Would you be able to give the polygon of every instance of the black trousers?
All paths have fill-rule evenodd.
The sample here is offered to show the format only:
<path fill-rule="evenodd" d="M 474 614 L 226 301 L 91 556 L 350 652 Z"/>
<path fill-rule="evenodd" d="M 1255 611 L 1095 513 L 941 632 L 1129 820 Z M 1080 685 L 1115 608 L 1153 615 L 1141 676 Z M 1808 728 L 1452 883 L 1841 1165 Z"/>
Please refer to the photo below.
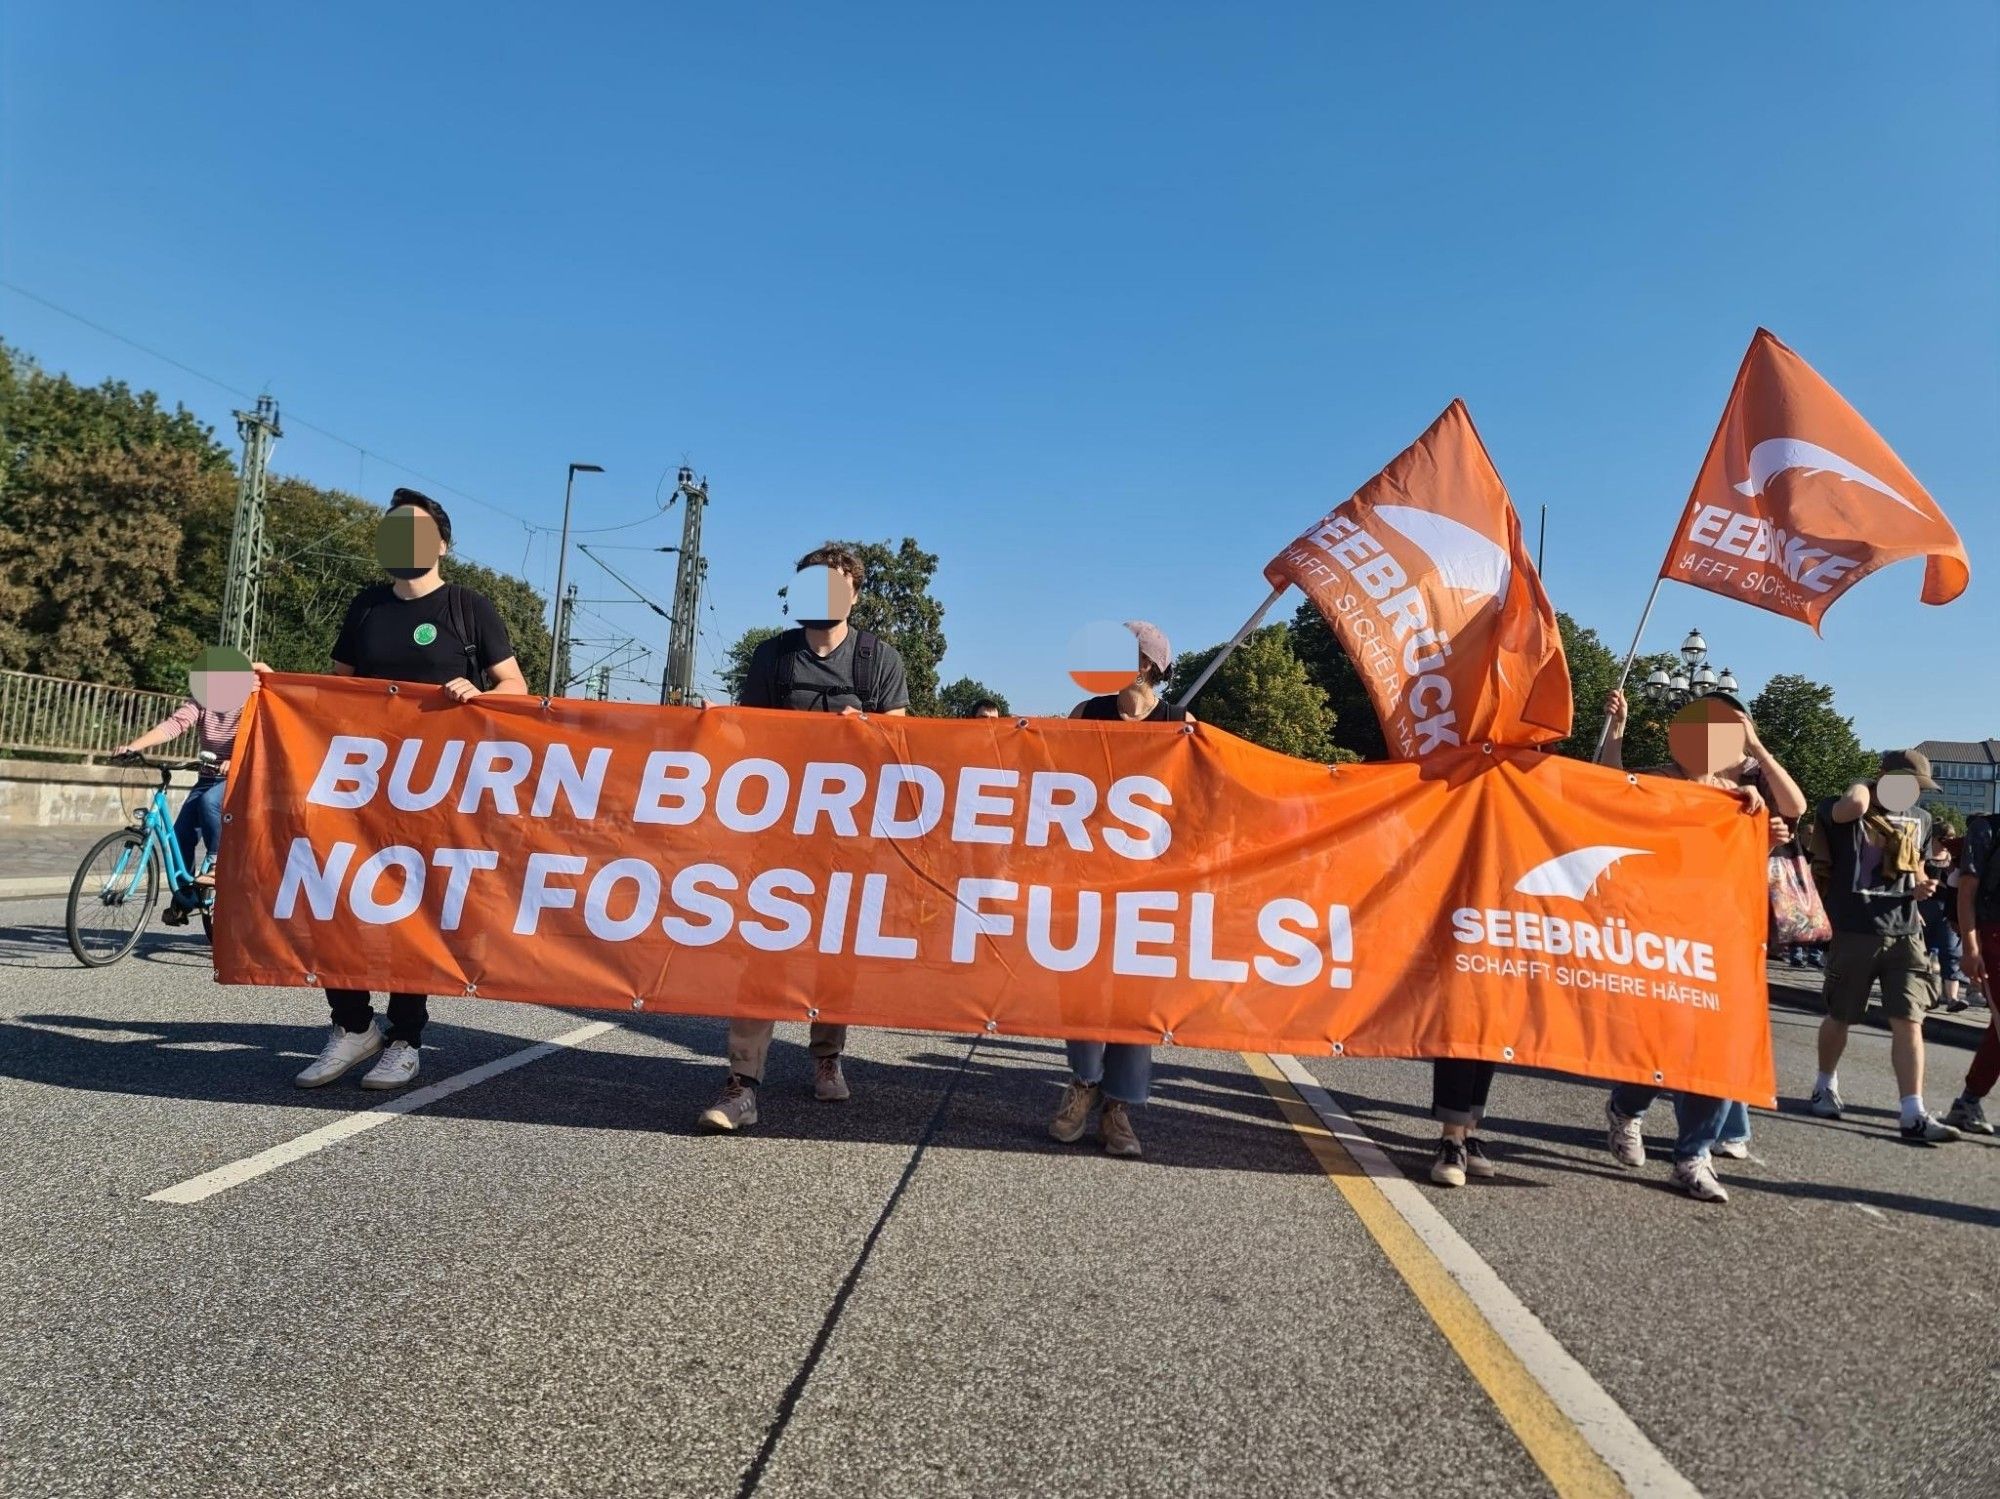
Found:
<path fill-rule="evenodd" d="M 420 994 L 390 993 L 387 1005 L 387 1039 L 392 1042 L 400 1040 L 418 1046 L 427 1018 L 427 996 Z M 366 991 L 329 988 L 326 992 L 334 1023 L 351 1032 L 363 1031 L 372 1021 L 371 995 Z"/>
<path fill-rule="evenodd" d="M 1470 1126 L 1477 1123 L 1484 1113 L 1496 1067 L 1494 1062 L 1462 1059 L 1435 1059 L 1433 1063 L 1433 1115 L 1445 1123 Z"/>

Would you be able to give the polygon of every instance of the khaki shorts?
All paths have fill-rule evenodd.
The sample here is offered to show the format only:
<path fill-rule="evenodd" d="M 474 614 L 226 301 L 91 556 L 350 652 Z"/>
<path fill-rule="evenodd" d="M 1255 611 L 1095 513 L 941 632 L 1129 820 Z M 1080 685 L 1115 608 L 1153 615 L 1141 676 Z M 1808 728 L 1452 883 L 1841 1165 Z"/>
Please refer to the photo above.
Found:
<path fill-rule="evenodd" d="M 1874 982 L 1880 980 L 1884 1014 L 1887 1019 L 1921 1019 L 1938 997 L 1938 974 L 1919 933 L 1892 937 L 1835 931 L 1827 952 L 1823 993 L 1830 1017 L 1847 1024 L 1858 1024 L 1865 1016 Z"/>

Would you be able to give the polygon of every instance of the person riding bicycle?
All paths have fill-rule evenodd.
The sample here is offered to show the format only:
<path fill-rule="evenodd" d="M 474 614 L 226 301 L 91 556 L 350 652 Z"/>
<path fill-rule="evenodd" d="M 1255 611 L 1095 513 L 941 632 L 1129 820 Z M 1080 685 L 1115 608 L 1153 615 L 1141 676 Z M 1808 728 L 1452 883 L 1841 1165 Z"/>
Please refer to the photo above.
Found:
<path fill-rule="evenodd" d="M 200 752 L 214 756 L 199 767 L 196 784 L 175 816 L 174 831 L 183 863 L 191 872 L 199 869 L 194 856 L 198 839 L 212 860 L 218 852 L 226 776 L 240 717 L 256 679 L 256 668 L 242 651 L 230 647 L 205 647 L 189 674 L 190 696 L 176 711 L 113 752 L 114 756 L 138 755 L 196 728 Z M 184 927 L 198 903 L 198 892 L 191 889 L 176 890 L 162 912 L 163 924 Z"/>

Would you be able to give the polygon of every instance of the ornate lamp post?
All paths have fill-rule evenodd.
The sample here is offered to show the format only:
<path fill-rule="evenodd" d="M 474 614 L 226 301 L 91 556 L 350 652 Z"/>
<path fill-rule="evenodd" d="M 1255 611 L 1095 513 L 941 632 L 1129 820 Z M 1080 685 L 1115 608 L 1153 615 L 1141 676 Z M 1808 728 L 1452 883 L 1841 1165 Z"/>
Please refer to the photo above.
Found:
<path fill-rule="evenodd" d="M 1690 631 L 1679 650 L 1685 666 L 1676 666 L 1671 675 L 1663 668 L 1656 668 L 1639 689 L 1648 700 L 1675 710 L 1695 699 L 1719 691 L 1734 695 L 1739 691 L 1739 684 L 1729 668 L 1724 667 L 1719 674 L 1708 664 L 1708 644 L 1698 629 Z"/>

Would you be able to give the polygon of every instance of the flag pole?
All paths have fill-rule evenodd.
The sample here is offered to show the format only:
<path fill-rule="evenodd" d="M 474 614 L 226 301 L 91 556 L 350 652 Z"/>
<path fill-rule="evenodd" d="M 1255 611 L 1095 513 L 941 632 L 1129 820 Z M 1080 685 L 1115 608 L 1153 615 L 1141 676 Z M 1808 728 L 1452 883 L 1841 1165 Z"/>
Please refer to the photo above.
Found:
<path fill-rule="evenodd" d="M 1620 672 L 1615 690 L 1623 690 L 1626 684 L 1647 624 L 1665 578 L 1662 574 L 1657 576 Z M 1596 749 L 1592 756 L 1593 762 L 1601 754 L 1609 737 L 1610 717 L 1607 713 Z"/>
<path fill-rule="evenodd" d="M 1259 624 L 1290 584 L 1283 584 L 1276 587 L 1226 644 L 1218 652 L 1174 706 L 1184 710 L 1206 684 L 1223 663 Z"/>

